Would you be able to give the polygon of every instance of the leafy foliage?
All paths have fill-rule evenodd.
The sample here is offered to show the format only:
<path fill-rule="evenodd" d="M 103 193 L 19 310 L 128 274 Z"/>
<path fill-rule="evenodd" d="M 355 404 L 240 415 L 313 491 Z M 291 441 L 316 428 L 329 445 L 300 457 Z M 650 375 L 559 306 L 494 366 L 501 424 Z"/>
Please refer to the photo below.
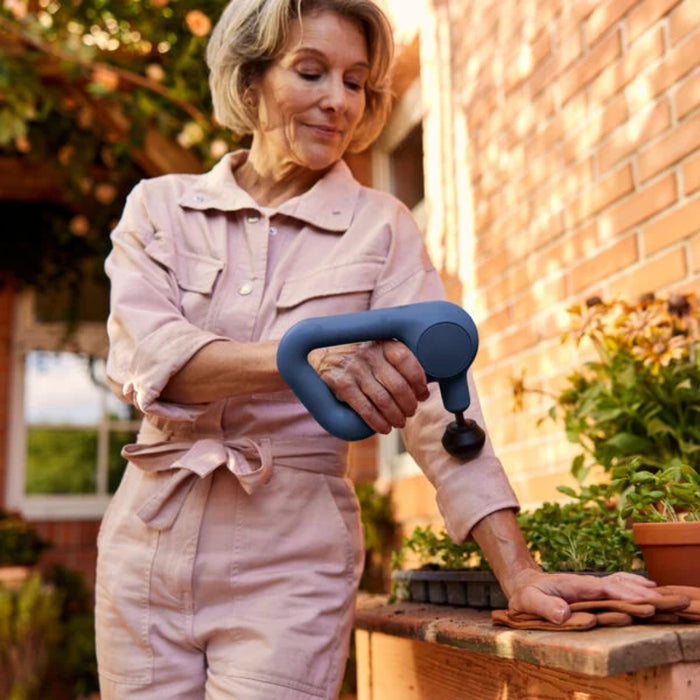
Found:
<path fill-rule="evenodd" d="M 12 700 L 29 700 L 35 697 L 49 665 L 51 647 L 60 639 L 60 595 L 52 588 L 46 585 L 38 574 L 33 574 L 17 591 L 0 586 L 0 696 Z"/>
<path fill-rule="evenodd" d="M 60 182 L 60 200 L 48 213 L 49 220 L 24 227 L 24 244 L 2 251 L 0 278 L 14 277 L 21 283 L 46 286 L 81 269 L 80 260 L 96 260 L 98 268 L 108 250 L 110 230 L 120 213 L 125 195 L 142 176 L 156 174 L 144 156 L 149 140 L 154 134 L 188 154 L 188 168 L 203 169 L 229 150 L 231 136 L 212 120 L 204 51 L 210 29 L 222 9 L 222 3 L 209 0 L 187 3 L 176 0 L 135 0 L 129 3 L 106 0 L 6 0 L 0 7 L 0 156 L 11 156 L 55 174 Z"/>
<path fill-rule="evenodd" d="M 93 598 L 86 585 L 84 578 L 80 573 L 62 565 L 53 565 L 46 573 L 44 578 L 58 595 L 61 602 L 59 621 L 60 636 L 50 651 L 51 663 L 42 687 L 42 697 L 60 698 L 62 693 L 68 698 L 79 698 L 88 697 L 99 690 L 95 642 Z"/>
<path fill-rule="evenodd" d="M 30 426 L 27 431 L 27 459 L 25 493 L 30 494 L 68 494 L 95 493 L 97 488 L 97 463 L 98 435 L 97 428 L 52 429 Z M 110 493 L 114 492 L 120 481 L 126 464 L 120 453 L 123 445 L 134 440 L 134 434 L 128 431 L 111 431 L 109 438 L 108 473 L 108 485 Z"/>
<path fill-rule="evenodd" d="M 533 511 L 523 511 L 519 517 L 520 526 L 530 550 L 545 571 L 607 572 L 632 570 L 641 557 L 630 530 L 621 526 L 615 508 L 598 503 L 575 502 L 565 504 L 546 502 Z"/>
<path fill-rule="evenodd" d="M 584 498 L 565 504 L 546 502 L 533 511 L 522 511 L 517 518 L 529 550 L 545 571 L 594 572 L 629 571 L 636 567 L 641 557 L 630 530 L 621 526 L 616 509 L 601 500 L 589 501 Z M 457 545 L 445 531 L 435 532 L 432 528 L 417 526 L 410 535 L 403 537 L 402 550 L 393 557 L 392 568 L 396 570 L 403 568 L 408 551 L 414 554 L 421 568 L 460 569 L 488 569 L 488 564 L 477 544 L 471 540 Z"/>
<path fill-rule="evenodd" d="M 570 492 L 573 497 L 586 497 L 585 483 L 593 466 L 602 467 L 607 477 L 604 496 L 617 503 L 619 518 L 656 521 L 700 518 L 700 303 L 694 294 L 672 294 L 667 300 L 648 294 L 634 304 L 619 300 L 608 304 L 597 298 L 570 309 L 575 322 L 563 340 L 573 340 L 578 347 L 585 339 L 595 351 L 595 356 L 567 378 L 567 385 L 556 397 L 548 415 L 563 424 L 568 440 L 583 450 L 573 459 L 571 471 L 581 487 L 580 493 Z M 522 405 L 522 396 L 529 391 L 521 380 L 514 385 L 516 404 Z"/>
<path fill-rule="evenodd" d="M 470 541 L 460 544 L 455 543 L 445 531 L 436 532 L 429 526 L 422 527 L 416 526 L 411 534 L 403 537 L 401 551 L 394 553 L 392 560 L 392 569 L 399 569 L 403 567 L 407 553 L 412 552 L 418 560 L 420 566 L 424 568 L 438 568 L 450 570 L 465 569 L 487 569 L 488 565 L 476 542 Z"/>
<path fill-rule="evenodd" d="M 6 512 L 0 509 L 0 566 L 16 565 L 23 566 L 31 566 L 36 564 L 42 552 L 49 547 L 49 543 L 42 538 L 33 526 L 17 514 Z"/>
<path fill-rule="evenodd" d="M 11 588 L 0 585 L 0 697 L 16 700 L 31 700 L 35 698 L 50 698 L 57 700 L 88 696 L 98 690 L 97 666 L 94 639 L 94 624 L 93 601 L 80 573 L 59 565 L 55 565 L 44 575 L 34 573 L 18 587 Z"/>

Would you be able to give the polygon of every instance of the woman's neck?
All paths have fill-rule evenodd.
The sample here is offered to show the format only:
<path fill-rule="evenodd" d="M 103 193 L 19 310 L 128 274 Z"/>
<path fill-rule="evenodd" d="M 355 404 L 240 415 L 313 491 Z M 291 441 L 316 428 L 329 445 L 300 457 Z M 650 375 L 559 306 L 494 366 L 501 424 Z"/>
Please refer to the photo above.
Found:
<path fill-rule="evenodd" d="M 275 207 L 286 201 L 307 191 L 324 175 L 326 171 L 317 171 L 302 167 L 292 162 L 282 163 L 277 162 L 273 163 L 251 150 L 246 161 L 237 168 L 234 173 L 238 185 L 248 193 L 260 206 Z"/>

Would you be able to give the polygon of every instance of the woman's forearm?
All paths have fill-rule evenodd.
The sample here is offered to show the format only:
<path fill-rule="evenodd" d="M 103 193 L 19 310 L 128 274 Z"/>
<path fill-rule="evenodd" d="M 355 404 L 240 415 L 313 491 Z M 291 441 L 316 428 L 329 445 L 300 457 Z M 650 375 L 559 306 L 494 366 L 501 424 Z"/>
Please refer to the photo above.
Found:
<path fill-rule="evenodd" d="M 541 570 L 531 556 L 517 521 L 515 514 L 511 509 L 496 511 L 480 520 L 472 530 L 472 536 L 479 546 L 502 587 L 505 594 L 509 597 L 517 586 L 518 579 Z"/>
<path fill-rule="evenodd" d="M 170 380 L 161 393 L 161 398 L 167 401 L 188 404 L 203 403 L 217 400 L 231 396 L 262 392 L 271 392 L 284 390 L 287 386 L 277 370 L 276 357 L 278 341 L 271 341 L 252 343 L 243 343 L 230 340 L 218 340 L 208 344 L 199 350 Z"/>

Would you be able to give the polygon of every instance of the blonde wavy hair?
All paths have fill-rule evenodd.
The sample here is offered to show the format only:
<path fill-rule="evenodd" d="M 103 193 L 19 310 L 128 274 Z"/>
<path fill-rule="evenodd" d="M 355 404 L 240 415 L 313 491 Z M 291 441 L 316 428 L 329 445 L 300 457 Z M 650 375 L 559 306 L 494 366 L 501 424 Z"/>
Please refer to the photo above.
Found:
<path fill-rule="evenodd" d="M 392 29 L 387 17 L 372 0 L 230 0 L 219 19 L 208 42 L 206 56 L 215 120 L 239 136 L 253 133 L 257 125 L 255 112 L 244 99 L 248 88 L 278 56 L 286 42 L 290 22 L 313 11 L 326 10 L 332 11 L 357 22 L 362 26 L 367 40 L 370 68 L 365 88 L 366 98 L 365 111 L 347 151 L 361 152 L 376 138 L 383 127 L 391 105 L 391 96 L 389 74 L 393 62 L 394 46 Z"/>

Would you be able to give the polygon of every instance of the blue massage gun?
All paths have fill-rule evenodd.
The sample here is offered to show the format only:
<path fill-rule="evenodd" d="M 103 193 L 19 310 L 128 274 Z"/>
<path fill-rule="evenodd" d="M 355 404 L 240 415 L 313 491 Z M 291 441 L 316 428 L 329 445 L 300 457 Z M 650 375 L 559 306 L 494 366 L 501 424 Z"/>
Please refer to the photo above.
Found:
<path fill-rule="evenodd" d="M 397 307 L 306 319 L 295 324 L 282 336 L 277 353 L 277 366 L 284 380 L 323 428 L 339 438 L 350 441 L 365 439 L 375 433 L 350 406 L 337 398 L 308 362 L 307 355 L 315 348 L 373 340 L 396 339 L 404 343 L 414 354 L 424 369 L 428 381 L 438 381 L 444 407 L 455 415 L 456 420 L 449 423 L 441 442 L 450 454 L 463 460 L 471 459 L 482 449 L 486 434 L 475 422 L 462 416 L 470 404 L 466 374 L 476 355 L 478 347 L 478 332 L 469 314 L 456 304 L 444 301 L 429 301 L 410 304 Z"/>

